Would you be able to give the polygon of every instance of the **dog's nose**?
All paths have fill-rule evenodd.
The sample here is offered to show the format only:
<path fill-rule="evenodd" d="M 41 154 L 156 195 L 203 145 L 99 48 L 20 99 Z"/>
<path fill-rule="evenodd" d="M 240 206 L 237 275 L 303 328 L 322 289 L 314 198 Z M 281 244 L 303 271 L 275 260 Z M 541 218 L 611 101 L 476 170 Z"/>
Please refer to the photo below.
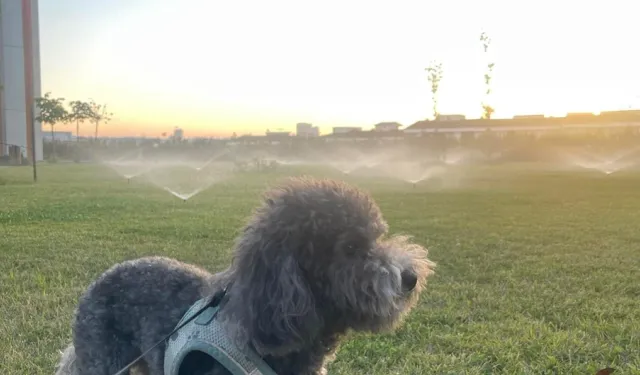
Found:
<path fill-rule="evenodd" d="M 418 279 L 417 274 L 411 269 L 406 269 L 402 271 L 401 276 L 402 286 L 403 290 L 407 292 L 411 291 L 416 287 Z"/>

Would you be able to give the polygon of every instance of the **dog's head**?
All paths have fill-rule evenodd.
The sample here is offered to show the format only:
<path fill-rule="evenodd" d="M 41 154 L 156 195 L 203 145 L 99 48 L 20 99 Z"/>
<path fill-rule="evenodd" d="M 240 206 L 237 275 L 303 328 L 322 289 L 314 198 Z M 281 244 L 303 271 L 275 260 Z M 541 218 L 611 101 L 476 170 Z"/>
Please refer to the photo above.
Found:
<path fill-rule="evenodd" d="M 326 335 L 340 334 L 350 329 L 375 332 L 392 328 L 413 305 L 434 265 L 426 257 L 426 249 L 411 243 L 404 237 L 384 238 L 388 228 L 377 205 L 369 195 L 344 183 L 328 180 L 295 179 L 268 193 L 263 206 L 259 208 L 237 242 L 235 258 L 232 268 L 234 282 L 225 316 L 235 315 L 237 331 L 262 354 L 281 355 L 294 351 Z"/>

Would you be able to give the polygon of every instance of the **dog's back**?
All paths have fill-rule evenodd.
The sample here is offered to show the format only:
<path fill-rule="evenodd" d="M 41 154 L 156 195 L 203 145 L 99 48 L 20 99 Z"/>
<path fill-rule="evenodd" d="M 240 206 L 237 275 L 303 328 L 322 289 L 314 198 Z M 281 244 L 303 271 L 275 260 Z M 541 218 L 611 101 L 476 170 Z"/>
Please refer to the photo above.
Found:
<path fill-rule="evenodd" d="M 114 266 L 102 274 L 87 290 L 80 298 L 73 327 L 74 344 L 66 348 L 57 367 L 57 375 L 113 375 L 173 330 L 190 305 L 210 292 L 212 275 L 198 268 L 165 257 L 148 257 L 130 261 L 126 261 Z M 165 345 L 161 344 L 139 363 L 147 366 L 149 374 L 162 374 L 164 349 Z M 138 373 L 146 374 L 144 366 L 138 366 Z"/>

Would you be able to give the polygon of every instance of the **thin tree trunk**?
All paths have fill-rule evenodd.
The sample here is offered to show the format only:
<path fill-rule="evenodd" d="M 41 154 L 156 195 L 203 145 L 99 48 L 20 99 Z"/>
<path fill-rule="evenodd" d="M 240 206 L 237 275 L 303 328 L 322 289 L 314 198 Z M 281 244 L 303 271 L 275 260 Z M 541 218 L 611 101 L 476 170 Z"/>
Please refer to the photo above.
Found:
<path fill-rule="evenodd" d="M 96 121 L 95 126 L 95 134 L 94 139 L 97 143 L 98 134 L 98 131 L 99 123 L 100 122 Z"/>
<path fill-rule="evenodd" d="M 75 162 L 78 163 L 80 162 L 80 155 L 79 136 L 79 120 L 77 120 L 76 127 L 76 138 L 75 157 Z"/>
<path fill-rule="evenodd" d="M 52 156 L 51 154 L 52 160 L 55 160 L 55 145 L 54 130 L 54 126 L 55 125 L 51 124 L 51 132 L 52 150 Z"/>

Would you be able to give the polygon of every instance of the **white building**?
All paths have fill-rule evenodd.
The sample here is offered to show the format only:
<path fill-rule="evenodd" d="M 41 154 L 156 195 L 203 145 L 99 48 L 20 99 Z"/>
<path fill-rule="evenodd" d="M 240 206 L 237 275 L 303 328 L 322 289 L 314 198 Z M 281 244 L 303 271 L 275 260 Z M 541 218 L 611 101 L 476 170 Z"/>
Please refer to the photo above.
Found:
<path fill-rule="evenodd" d="M 38 16 L 38 0 L 0 0 L 0 84 L 2 88 L 0 92 L 0 156 L 7 155 L 9 145 L 19 146 L 23 151 L 23 156 L 31 159 L 32 151 L 35 147 L 36 160 L 43 160 L 41 124 L 34 119 L 37 115 L 37 110 L 34 99 L 41 96 L 40 56 Z"/>
<path fill-rule="evenodd" d="M 54 131 L 53 133 L 53 137 L 52 139 L 52 135 L 50 131 L 44 131 L 42 137 L 45 141 L 50 141 L 54 139 L 58 142 L 68 142 L 74 140 L 74 136 L 72 132 L 70 131 Z"/>
<path fill-rule="evenodd" d="M 173 134 L 172 136 L 174 140 L 182 140 L 184 137 L 184 132 L 182 128 L 176 127 L 173 132 Z"/>
<path fill-rule="evenodd" d="M 296 136 L 303 137 L 318 137 L 319 135 L 319 128 L 308 123 L 298 123 L 296 126 Z"/>
<path fill-rule="evenodd" d="M 374 131 L 382 132 L 391 131 L 398 131 L 401 126 L 402 125 L 396 122 L 382 122 L 375 125 L 374 126 Z"/>
<path fill-rule="evenodd" d="M 543 114 L 535 114 L 533 115 L 517 115 L 513 116 L 513 119 L 545 119 L 545 115 Z"/>
<path fill-rule="evenodd" d="M 268 128 L 265 133 L 266 136 L 269 137 L 287 137 L 291 136 L 291 132 L 286 130 L 278 129 L 275 131 L 270 131 Z"/>
<path fill-rule="evenodd" d="M 466 119 L 467 118 L 463 115 L 457 114 L 450 114 L 448 115 L 439 115 L 436 117 L 436 121 L 461 121 Z"/>
<path fill-rule="evenodd" d="M 362 128 L 360 127 L 333 127 L 333 129 L 332 133 L 335 134 L 347 133 L 355 131 L 360 132 L 358 131 L 362 131 Z"/>

